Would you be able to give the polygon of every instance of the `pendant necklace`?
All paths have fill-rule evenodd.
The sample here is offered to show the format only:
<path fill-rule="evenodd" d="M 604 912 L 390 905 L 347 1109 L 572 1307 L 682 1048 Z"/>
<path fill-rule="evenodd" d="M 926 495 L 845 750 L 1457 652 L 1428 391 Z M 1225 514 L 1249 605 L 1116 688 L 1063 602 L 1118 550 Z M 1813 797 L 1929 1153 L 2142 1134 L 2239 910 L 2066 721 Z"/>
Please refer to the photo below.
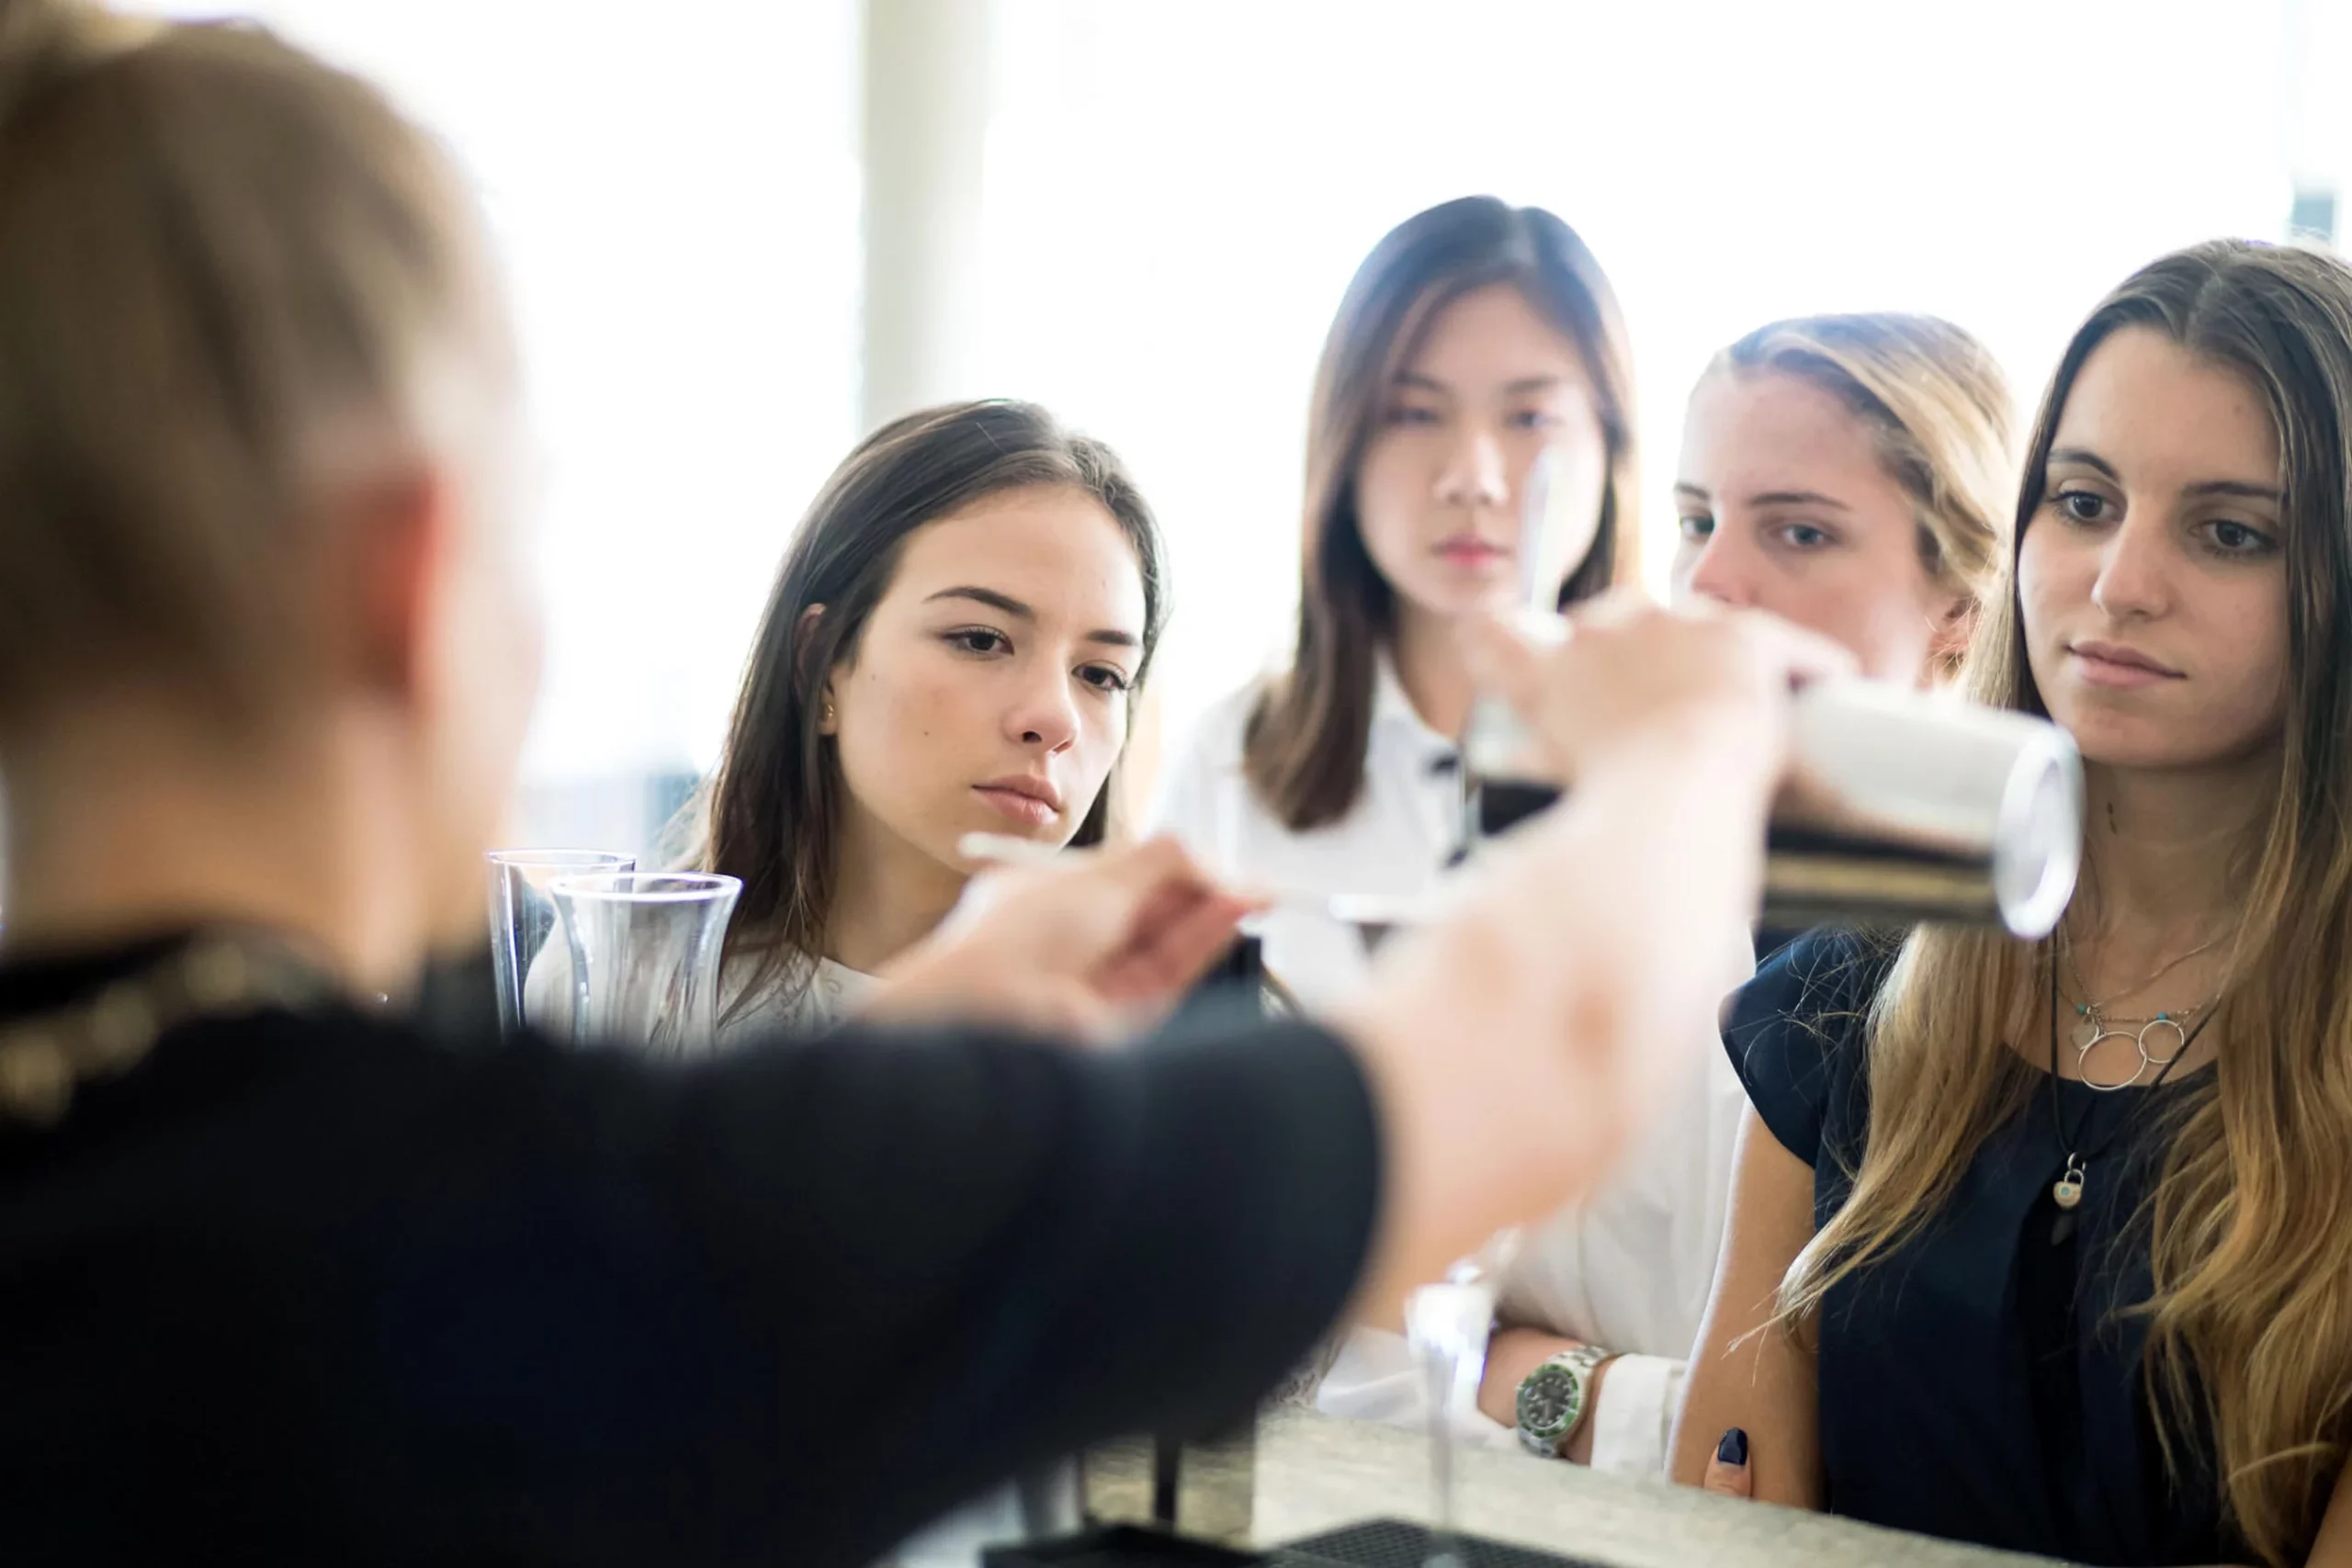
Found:
<path fill-rule="evenodd" d="M 2161 1011 L 2147 1019 L 2109 1018 L 2103 1004 L 2088 998 L 2088 988 L 2074 961 L 2062 929 L 2059 950 L 2086 1000 L 2074 1006 L 2080 1021 L 2071 1035 L 2080 1081 L 2095 1091 L 2107 1093 L 2132 1087 L 2152 1067 L 2160 1072 L 2187 1049 L 2192 1035 L 2190 1025 L 2218 999 L 2218 995 L 2206 1003 L 2177 1011 Z M 2110 1040 L 2128 1040 L 2134 1044 L 2139 1065 L 2123 1079 L 2101 1082 L 2089 1070 L 2088 1056 L 2099 1045 Z M 2219 944 L 2217 938 L 2175 958 L 2133 987 L 2115 994 L 2119 998 L 2137 994 L 2178 965 Z M 2165 1031 L 2174 1038 L 2171 1051 L 2158 1057 L 2150 1051 L 2151 1034 L 2160 1039 Z"/>
<path fill-rule="evenodd" d="M 2049 1066 L 2052 1122 L 2059 1148 L 2066 1153 L 2064 1170 L 2050 1190 L 2059 1213 L 2052 1228 L 2051 1242 L 2061 1245 L 2072 1235 L 2075 1223 L 2075 1212 L 2085 1194 L 2089 1160 L 2105 1153 L 2124 1128 L 2119 1127 L 2092 1149 L 2082 1146 L 2098 1107 L 2090 1104 L 2071 1134 L 2065 1124 L 2058 1065 L 2058 1024 L 2060 996 L 2055 955 L 2050 966 Z M 2191 1029 L 2182 1030 L 2180 1024 L 2160 1015 L 2148 1027 L 2160 1021 L 2180 1032 L 2180 1043 L 2170 1055 L 2161 1059 L 2156 1076 L 2147 1087 L 2151 1091 L 2161 1086 L 2176 1065 L 2184 1057 L 2214 1014 L 2201 1008 L 2207 1014 Z M 2106 1085 L 2089 1084 L 2095 1090 L 2121 1089 L 2137 1080 L 2138 1074 L 2121 1083 Z M 2142 1046 L 2143 1069 L 2155 1062 Z M 2124 1118 L 2127 1127 L 2137 1107 Z M 2079 1054 L 2087 1055 L 2087 1045 Z"/>
<path fill-rule="evenodd" d="M 2075 1053 L 2079 1080 L 2095 1092 L 2106 1093 L 2133 1087 L 2151 1067 L 2160 1072 L 2185 1050 L 2192 1034 L 2189 1025 L 2212 1004 L 2209 1002 L 2177 1012 L 2161 1012 L 2145 1019 L 2109 1018 L 2097 1002 L 2075 1003 L 2075 1010 L 2083 1021 L 2075 1029 L 2071 1043 Z M 2088 1059 L 2095 1048 L 2110 1040 L 2130 1041 L 2135 1048 L 2139 1062 L 2131 1074 L 2122 1079 L 2102 1082 L 2091 1075 Z M 2174 1043 L 2167 1054 L 2159 1056 L 2150 1051 L 2151 1035 L 2170 1031 Z"/>

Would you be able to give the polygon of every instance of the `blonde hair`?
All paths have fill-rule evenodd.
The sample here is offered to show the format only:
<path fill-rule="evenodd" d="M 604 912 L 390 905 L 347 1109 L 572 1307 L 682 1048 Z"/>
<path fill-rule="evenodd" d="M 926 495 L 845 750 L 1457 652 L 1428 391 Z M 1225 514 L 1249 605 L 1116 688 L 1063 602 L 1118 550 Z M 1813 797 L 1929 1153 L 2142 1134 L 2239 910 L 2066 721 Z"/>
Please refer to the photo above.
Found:
<path fill-rule="evenodd" d="M 186 694 L 232 719 L 248 716 L 300 670 L 318 606 L 305 592 L 329 471 L 388 443 L 415 442 L 466 411 L 432 401 L 453 349 L 471 357 L 467 369 L 507 369 L 505 341 L 476 235 L 445 160 L 371 87 L 247 25 L 134 23 L 77 0 L 6 0 L 0 6 L 0 736 L 21 732 L 108 680 L 173 678 Z"/>
<path fill-rule="evenodd" d="M 1977 605 L 1996 592 L 2007 564 L 2007 519 L 2016 483 L 2015 408 L 2007 380 L 1988 349 L 1962 329 L 1934 316 L 1890 312 L 1821 315 L 1777 321 L 1752 332 L 1717 355 L 1707 374 L 1781 374 L 1805 381 L 1838 399 L 1871 432 L 1886 471 L 1909 495 L 1916 510 L 1923 566 Z"/>
<path fill-rule="evenodd" d="M 2231 965 L 2229 1046 L 2162 1130 L 2166 1147 L 2153 1194 L 2140 1216 L 2153 1261 L 2145 1371 L 2166 1461 L 2180 1480 L 2180 1434 L 2200 1416 L 2213 1432 L 2225 1517 L 2266 1562 L 2301 1562 L 2346 1450 L 2347 1402 L 2352 1402 L 2352 1232 L 2338 1212 L 2352 1181 L 2352 992 L 2341 959 L 2352 943 L 2352 852 L 2341 796 L 2352 756 L 2352 691 L 2344 620 L 2352 594 L 2346 485 L 2352 479 L 2352 270 L 2329 255 L 2220 241 L 2163 257 L 2121 285 L 2075 335 L 2041 407 L 2015 513 L 2019 538 L 2044 502 L 2044 472 L 2058 420 L 2084 361 L 2118 329 L 2150 328 L 2239 377 L 2264 401 L 2281 449 L 2291 701 L 2280 747 L 2281 788 L 2237 883 L 2245 917 Z M 2027 1106 L 2039 1076 L 2001 1042 L 2020 1021 L 2050 955 L 1983 932 L 1923 928 L 1907 939 L 1866 1018 L 1870 1127 L 1849 1200 L 1794 1263 L 1781 1292 L 1781 1328 L 1803 1333 L 1833 1287 L 1902 1247 L 1939 1211 L 1987 1136 Z M 2015 592 L 1986 604 L 1965 669 L 1967 694 L 1992 705 L 2044 714 L 2027 660 Z"/>

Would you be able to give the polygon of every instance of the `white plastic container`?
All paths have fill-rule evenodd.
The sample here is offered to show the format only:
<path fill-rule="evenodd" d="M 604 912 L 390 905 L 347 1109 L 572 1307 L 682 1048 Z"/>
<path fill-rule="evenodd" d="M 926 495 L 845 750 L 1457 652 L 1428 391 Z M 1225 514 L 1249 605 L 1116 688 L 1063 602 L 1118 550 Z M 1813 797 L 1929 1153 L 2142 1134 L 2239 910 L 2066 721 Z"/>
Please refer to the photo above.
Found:
<path fill-rule="evenodd" d="M 1842 678 L 1810 682 L 1794 696 L 1792 776 L 1776 805 L 1770 830 L 1763 919 L 1766 924 L 1959 922 L 2000 925 L 2020 938 L 2038 939 L 2052 931 L 2073 893 L 2080 864 L 2083 784 L 2080 757 L 2069 736 L 2046 720 L 1860 679 Z M 1465 837 L 1471 844 L 1499 833 L 1558 798 L 1558 784 L 1537 776 L 1531 737 L 1501 703 L 1481 701 L 1465 735 Z"/>

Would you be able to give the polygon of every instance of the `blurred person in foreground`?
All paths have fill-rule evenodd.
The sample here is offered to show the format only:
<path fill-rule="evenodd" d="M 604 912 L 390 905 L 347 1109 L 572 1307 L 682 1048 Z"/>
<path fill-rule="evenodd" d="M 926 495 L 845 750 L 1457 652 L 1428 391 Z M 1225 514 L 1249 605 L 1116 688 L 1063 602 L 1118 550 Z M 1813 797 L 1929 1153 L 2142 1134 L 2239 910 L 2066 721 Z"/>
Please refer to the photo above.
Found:
<path fill-rule="evenodd" d="M 1334 1022 L 1206 1025 L 1106 1055 L 1056 1047 L 1162 1005 L 1212 961 L 1243 907 L 1158 842 L 1023 875 L 895 962 L 864 1019 L 830 1038 L 679 1066 L 537 1043 L 460 1052 L 367 1000 L 408 991 L 429 953 L 478 931 L 481 856 L 512 783 L 537 653 L 515 519 L 516 416 L 509 334 L 478 226 L 435 147 L 369 87 L 251 28 L 135 23 L 69 0 L 4 0 L 0 25 L 0 763 L 8 780 L 8 922 L 0 959 L 1 1554 L 10 1561 L 858 1562 L 991 1480 L 1122 1430 L 1199 1431 L 1238 1415 L 1343 1312 L 1396 1296 L 1493 1231 L 1587 1189 L 1691 1062 L 1642 1045 L 1693 1038 L 1712 1003 L 1676 931 L 1725 925 L 1754 906 L 1792 671 L 1839 660 L 1761 618 L 1691 620 L 1612 604 L 1550 654 L 1472 626 L 1487 677 L 1544 735 L 1577 797 L 1493 860 L 1449 918 L 1386 953 L 1376 985 Z"/>

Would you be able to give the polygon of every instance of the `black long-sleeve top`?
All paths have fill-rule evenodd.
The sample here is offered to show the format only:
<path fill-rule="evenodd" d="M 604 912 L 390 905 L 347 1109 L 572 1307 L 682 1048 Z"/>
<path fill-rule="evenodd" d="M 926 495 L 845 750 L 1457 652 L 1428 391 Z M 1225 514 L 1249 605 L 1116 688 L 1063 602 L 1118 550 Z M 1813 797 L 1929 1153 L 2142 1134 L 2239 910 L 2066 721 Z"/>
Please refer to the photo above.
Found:
<path fill-rule="evenodd" d="M 992 1480 L 1118 1432 L 1210 1430 L 1248 1409 L 1340 1311 L 1363 1264 L 1377 1207 L 1378 1145 L 1369 1089 L 1347 1049 L 1310 1026 L 1204 1018 L 1135 1051 L 1085 1055 L 993 1032 L 856 1030 L 682 1066 L 530 1042 L 464 1050 L 390 1018 L 346 1010 L 199 1021 L 170 1032 L 130 1073 L 84 1086 L 55 1126 L 0 1121 L 0 1562 L 857 1564 Z M 0 1032 L 153 959 L 152 948 L 0 967 Z"/>

